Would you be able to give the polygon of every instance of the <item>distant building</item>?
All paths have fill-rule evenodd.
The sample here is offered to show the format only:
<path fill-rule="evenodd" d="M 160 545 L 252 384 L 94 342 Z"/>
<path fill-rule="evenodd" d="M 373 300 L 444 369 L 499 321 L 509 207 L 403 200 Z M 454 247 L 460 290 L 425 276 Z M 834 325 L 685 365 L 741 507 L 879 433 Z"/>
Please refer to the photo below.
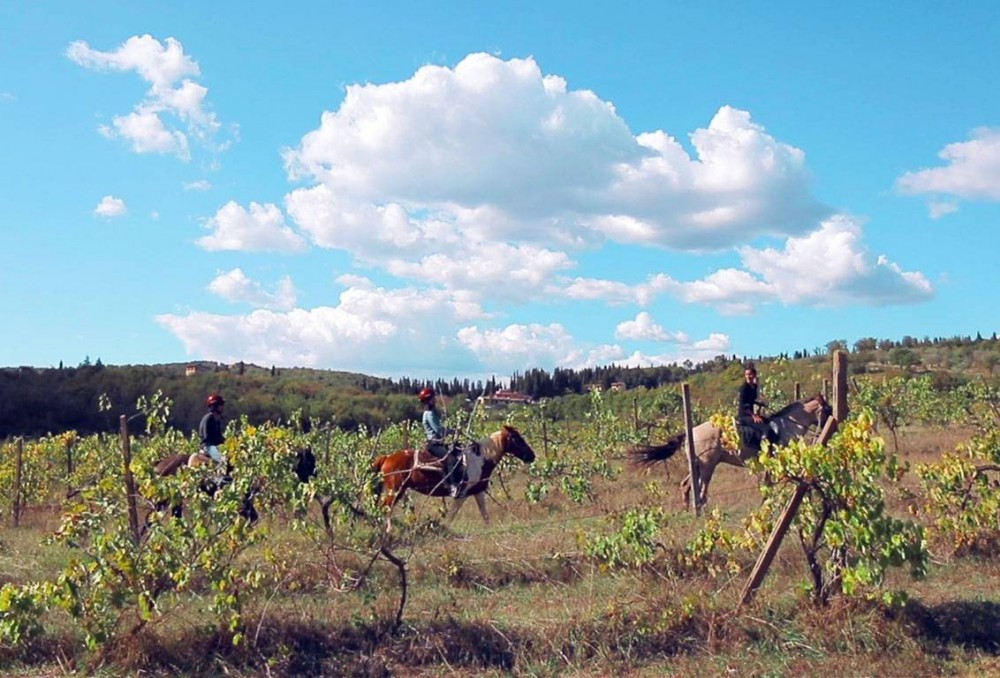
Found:
<path fill-rule="evenodd" d="M 188 364 L 185 369 L 185 376 L 189 377 L 193 376 L 198 373 L 200 367 L 196 364 Z"/>
<path fill-rule="evenodd" d="M 531 396 L 512 390 L 499 389 L 491 395 L 485 397 L 486 403 L 491 405 L 515 403 L 520 404 L 531 404 L 533 400 Z"/>
<path fill-rule="evenodd" d="M 626 383 L 620 381 L 618 382 L 614 382 L 610 384 L 611 391 L 626 391 L 627 387 Z"/>

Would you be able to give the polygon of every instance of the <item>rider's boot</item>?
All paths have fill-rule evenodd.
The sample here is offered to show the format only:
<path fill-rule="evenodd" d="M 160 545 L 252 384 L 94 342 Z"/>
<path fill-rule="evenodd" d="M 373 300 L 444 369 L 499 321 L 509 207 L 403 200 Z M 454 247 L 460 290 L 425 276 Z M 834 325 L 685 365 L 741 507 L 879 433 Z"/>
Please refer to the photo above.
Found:
<path fill-rule="evenodd" d="M 459 460 L 450 454 L 446 464 L 448 469 L 446 479 L 448 486 L 448 496 L 454 498 L 459 497 L 462 489 L 462 483 L 457 472 L 458 470 Z"/>

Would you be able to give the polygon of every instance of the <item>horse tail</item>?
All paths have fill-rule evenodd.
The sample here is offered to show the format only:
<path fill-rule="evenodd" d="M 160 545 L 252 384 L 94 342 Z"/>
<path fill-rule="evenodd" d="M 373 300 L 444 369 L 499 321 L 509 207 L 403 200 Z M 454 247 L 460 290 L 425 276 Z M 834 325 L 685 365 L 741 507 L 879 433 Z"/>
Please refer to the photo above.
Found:
<path fill-rule="evenodd" d="M 656 462 L 668 459 L 674 455 L 683 445 L 685 434 L 681 433 L 671 438 L 665 443 L 658 445 L 634 445 L 627 449 L 627 454 L 634 465 L 641 466 L 649 466 Z"/>

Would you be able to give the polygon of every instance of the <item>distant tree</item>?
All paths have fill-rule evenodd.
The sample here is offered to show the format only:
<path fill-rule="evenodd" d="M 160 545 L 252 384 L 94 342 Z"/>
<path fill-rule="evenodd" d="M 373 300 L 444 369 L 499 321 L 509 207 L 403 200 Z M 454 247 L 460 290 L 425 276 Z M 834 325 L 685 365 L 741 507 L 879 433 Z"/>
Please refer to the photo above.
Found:
<path fill-rule="evenodd" d="M 826 354 L 832 354 L 838 350 L 847 350 L 847 344 L 846 340 L 832 340 L 826 344 Z"/>
<path fill-rule="evenodd" d="M 873 351 L 877 349 L 877 345 L 878 343 L 876 339 L 871 337 L 865 337 L 867 338 L 858 339 L 853 346 L 855 352 L 869 351 Z"/>
<path fill-rule="evenodd" d="M 899 347 L 891 350 L 888 356 L 888 360 L 891 364 L 905 368 L 909 368 L 922 362 L 916 352 L 907 348 Z"/>

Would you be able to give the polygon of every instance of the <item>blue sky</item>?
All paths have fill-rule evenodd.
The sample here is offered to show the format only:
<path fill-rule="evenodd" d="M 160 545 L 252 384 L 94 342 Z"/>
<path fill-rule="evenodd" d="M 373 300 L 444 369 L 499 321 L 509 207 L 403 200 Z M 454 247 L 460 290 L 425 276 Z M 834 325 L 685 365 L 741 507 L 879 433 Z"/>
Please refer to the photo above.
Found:
<path fill-rule="evenodd" d="M 387 376 L 462 377 L 614 363 L 648 365 L 810 349 L 834 340 L 989 334 L 996 331 L 1000 208 L 1000 13 L 993 2 L 702 2 L 412 2 L 174 3 L 14 1 L 0 4 L 0 316 L 0 364 L 47 366 L 99 358 L 108 365 L 204 360 L 340 369 Z"/>

